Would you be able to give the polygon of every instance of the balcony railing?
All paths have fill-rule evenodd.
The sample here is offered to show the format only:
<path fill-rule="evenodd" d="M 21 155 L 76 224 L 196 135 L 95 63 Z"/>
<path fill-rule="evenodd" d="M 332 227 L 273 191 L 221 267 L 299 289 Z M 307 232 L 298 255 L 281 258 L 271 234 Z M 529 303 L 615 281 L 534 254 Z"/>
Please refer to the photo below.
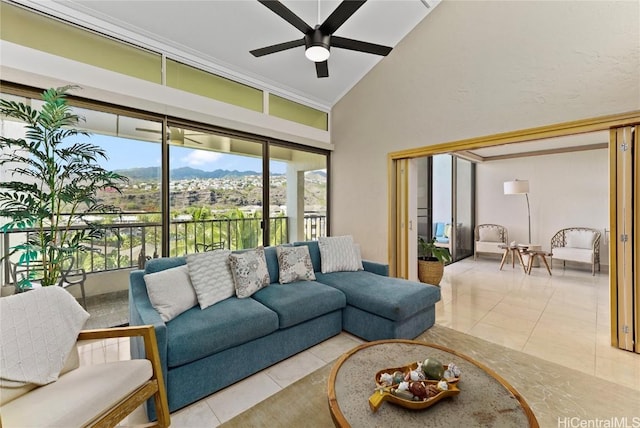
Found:
<path fill-rule="evenodd" d="M 103 272 L 143 266 L 145 259 L 159 256 L 161 250 L 162 224 L 158 222 L 135 222 L 135 215 L 129 221 L 104 225 L 104 233 L 101 239 L 86 243 L 87 250 L 77 252 L 76 257 L 79 266 L 83 267 L 87 273 Z M 262 237 L 261 219 L 218 219 L 173 221 L 169 224 L 170 256 L 182 255 L 201 251 L 206 248 L 224 248 L 235 250 L 255 247 L 263 244 Z M 10 284 L 9 269 L 9 255 L 11 246 L 18 242 L 23 242 L 34 229 L 22 229 L 17 231 L 2 232 L 2 249 L 3 261 L 2 265 L 4 284 Z M 304 240 L 314 240 L 321 236 L 326 236 L 326 216 L 318 215 L 311 215 L 304 218 Z M 273 217 L 269 219 L 271 236 L 270 245 L 287 243 L 289 238 L 289 228 L 288 217 Z M 84 226 L 73 226 L 72 229 L 82 229 Z"/>

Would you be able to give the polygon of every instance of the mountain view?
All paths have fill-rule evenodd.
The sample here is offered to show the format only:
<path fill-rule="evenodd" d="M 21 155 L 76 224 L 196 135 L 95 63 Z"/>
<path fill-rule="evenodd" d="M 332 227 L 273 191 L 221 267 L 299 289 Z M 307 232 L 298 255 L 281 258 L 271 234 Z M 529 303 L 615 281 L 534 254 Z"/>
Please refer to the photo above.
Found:
<path fill-rule="evenodd" d="M 213 171 L 206 171 L 189 167 L 183 167 L 170 170 L 170 176 L 172 180 L 199 179 L 210 179 L 228 177 L 241 177 L 262 175 L 254 171 L 239 171 L 235 170 L 231 171 L 227 170 L 217 169 Z M 161 171 L 161 167 L 147 167 L 143 168 L 137 168 L 118 170 L 114 171 L 128 177 L 132 180 L 152 180 L 160 177 Z M 283 174 L 270 174 L 273 176 L 281 175 Z"/>
<path fill-rule="evenodd" d="M 170 170 L 170 204 L 173 214 L 178 215 L 197 208 L 207 208 L 215 213 L 237 208 L 254 209 L 262 206 L 262 174 L 255 171 L 222 170 L 206 171 L 189 167 L 183 167 Z M 100 196 L 104 203 L 119 206 L 124 212 L 160 212 L 160 201 L 161 197 L 160 184 L 161 170 L 159 166 L 116 170 L 116 172 L 129 178 L 129 183 L 121 188 L 122 194 L 115 192 L 102 192 Z M 305 211 L 326 213 L 326 171 L 310 171 L 305 174 Z M 287 184 L 285 174 L 270 174 L 270 204 L 273 209 L 286 206 Z"/>

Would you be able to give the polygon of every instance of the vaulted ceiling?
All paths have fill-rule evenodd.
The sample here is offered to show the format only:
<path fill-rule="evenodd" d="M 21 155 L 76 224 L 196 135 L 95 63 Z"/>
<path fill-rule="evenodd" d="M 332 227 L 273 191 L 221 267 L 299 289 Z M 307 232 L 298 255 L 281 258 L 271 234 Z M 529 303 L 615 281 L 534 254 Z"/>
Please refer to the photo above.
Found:
<path fill-rule="evenodd" d="M 182 61 L 234 79 L 282 94 L 328 110 L 384 57 L 332 47 L 328 63 L 329 77 L 317 78 L 314 63 L 305 58 L 303 46 L 257 58 L 249 53 L 253 49 L 302 38 L 301 32 L 256 0 L 165 0 L 159 1 L 137 0 L 120 1 L 106 0 L 17 0 L 17 2 L 57 17 L 63 18 L 94 30 L 162 52 Z M 436 7 L 440 0 L 370 0 L 361 7 L 336 31 L 334 35 L 393 47 Z M 282 3 L 311 27 L 323 22 L 341 2 L 336 0 L 284 0 Z"/>

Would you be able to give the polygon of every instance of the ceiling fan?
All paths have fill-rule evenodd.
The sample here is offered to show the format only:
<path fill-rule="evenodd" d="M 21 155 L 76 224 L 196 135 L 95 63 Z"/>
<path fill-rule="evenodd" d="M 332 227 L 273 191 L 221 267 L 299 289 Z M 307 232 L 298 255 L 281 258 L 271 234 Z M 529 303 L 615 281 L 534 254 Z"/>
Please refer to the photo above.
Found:
<path fill-rule="evenodd" d="M 269 46 L 249 51 L 256 57 L 267 55 L 300 46 L 305 46 L 305 56 L 310 60 L 315 62 L 317 78 L 329 77 L 327 59 L 330 57 L 330 47 L 346 49 L 378 55 L 386 56 L 393 48 L 367 42 L 335 36 L 334 32 L 364 4 L 367 0 L 347 0 L 342 2 L 323 23 L 312 28 L 278 0 L 257 0 L 262 4 L 302 32 L 305 36 L 300 39 Z"/>

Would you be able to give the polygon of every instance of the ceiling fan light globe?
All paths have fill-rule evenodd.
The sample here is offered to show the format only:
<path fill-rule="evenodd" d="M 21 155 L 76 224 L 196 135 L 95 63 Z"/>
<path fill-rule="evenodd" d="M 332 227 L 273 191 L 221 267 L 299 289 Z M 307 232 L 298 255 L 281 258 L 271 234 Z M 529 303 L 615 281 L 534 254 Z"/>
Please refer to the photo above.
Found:
<path fill-rule="evenodd" d="M 305 55 L 310 61 L 317 62 L 323 62 L 328 59 L 330 55 L 330 50 L 323 46 L 309 46 L 305 51 Z"/>

